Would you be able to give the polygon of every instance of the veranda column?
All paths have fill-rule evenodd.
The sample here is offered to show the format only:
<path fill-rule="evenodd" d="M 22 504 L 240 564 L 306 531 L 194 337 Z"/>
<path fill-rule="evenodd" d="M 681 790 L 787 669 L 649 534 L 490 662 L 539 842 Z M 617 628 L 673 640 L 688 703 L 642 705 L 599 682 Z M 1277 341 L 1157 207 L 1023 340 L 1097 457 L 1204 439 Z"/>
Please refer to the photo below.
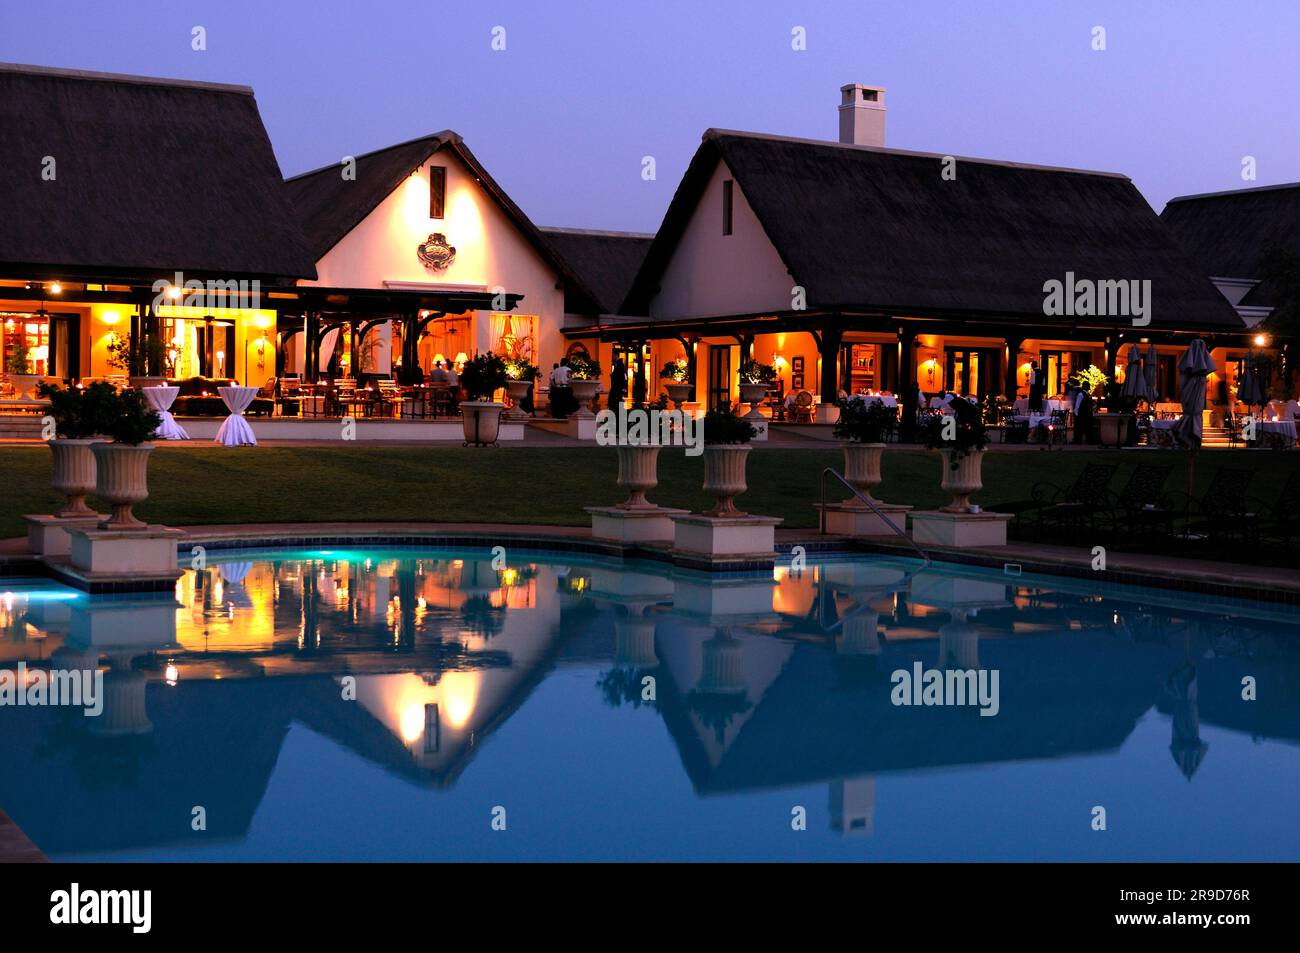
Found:
<path fill-rule="evenodd" d="M 1004 384 L 1004 397 L 1009 402 L 1014 402 L 1018 386 L 1018 366 L 1017 362 L 1019 353 L 1025 339 L 1023 336 L 1005 336 L 1006 362 Z"/>
<path fill-rule="evenodd" d="M 906 443 L 915 442 L 916 405 L 913 399 L 916 381 L 916 366 L 913 352 L 915 339 L 915 332 L 909 325 L 901 325 L 897 331 L 899 355 L 899 391 L 897 400 L 900 407 L 900 441 Z"/>
<path fill-rule="evenodd" d="M 821 363 L 820 385 L 821 401 L 817 414 L 817 422 L 822 423 L 835 422 L 838 418 L 838 409 L 837 402 L 839 387 L 838 358 L 844 331 L 828 324 L 821 331 L 817 339 Z"/>

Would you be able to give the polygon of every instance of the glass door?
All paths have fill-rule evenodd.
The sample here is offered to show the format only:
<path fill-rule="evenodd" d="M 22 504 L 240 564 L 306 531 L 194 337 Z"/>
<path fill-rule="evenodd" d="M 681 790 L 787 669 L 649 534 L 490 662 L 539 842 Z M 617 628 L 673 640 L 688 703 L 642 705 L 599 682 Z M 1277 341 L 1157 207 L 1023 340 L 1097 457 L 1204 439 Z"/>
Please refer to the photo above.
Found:
<path fill-rule="evenodd" d="M 707 403 L 708 409 L 728 409 L 731 405 L 731 349 L 723 344 L 722 346 L 709 346 L 708 364 Z"/>

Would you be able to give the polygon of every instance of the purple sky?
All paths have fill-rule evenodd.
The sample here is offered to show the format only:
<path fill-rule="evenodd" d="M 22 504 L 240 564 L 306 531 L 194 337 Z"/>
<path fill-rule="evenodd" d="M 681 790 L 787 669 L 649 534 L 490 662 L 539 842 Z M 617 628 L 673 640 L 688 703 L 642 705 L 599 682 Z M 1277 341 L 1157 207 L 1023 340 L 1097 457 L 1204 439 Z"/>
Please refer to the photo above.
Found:
<path fill-rule="evenodd" d="M 703 130 L 711 126 L 834 139 L 839 86 L 849 81 L 887 86 L 889 146 L 1128 173 L 1157 210 L 1173 195 L 1300 180 L 1300 54 L 1300 3 L 1157 0 L 1110 2 L 859 0 L 616 3 L 569 0 L 458 3 L 315 0 L 133 0 L 123 3 L 6 0 L 0 8 L 0 61 L 241 83 L 253 86 L 283 170 L 287 175 L 448 127 L 455 129 L 537 224 L 654 231 Z M 191 51 L 191 27 L 207 28 L 207 51 Z M 1242 156 L 1258 162 L 1258 181 L 1241 180 Z M 656 157 L 657 181 L 641 180 L 643 155 Z M 806 27 L 807 51 L 790 49 L 794 26 Z M 1091 30 L 1106 27 L 1107 51 L 1091 50 Z M 506 52 L 491 50 L 491 30 L 506 27 Z"/>

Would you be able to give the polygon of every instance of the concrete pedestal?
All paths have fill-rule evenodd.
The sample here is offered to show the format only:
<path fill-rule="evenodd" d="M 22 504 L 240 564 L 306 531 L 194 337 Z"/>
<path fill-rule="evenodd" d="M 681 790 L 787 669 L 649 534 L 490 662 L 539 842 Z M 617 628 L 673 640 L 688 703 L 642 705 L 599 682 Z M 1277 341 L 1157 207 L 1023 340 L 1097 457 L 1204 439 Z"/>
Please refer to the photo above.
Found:
<path fill-rule="evenodd" d="M 69 532 L 75 529 L 94 529 L 105 517 L 99 514 L 93 514 L 89 516 L 62 518 L 50 515 L 26 515 L 22 518 L 27 522 L 28 547 L 32 554 L 40 556 L 68 556 L 71 543 Z"/>
<path fill-rule="evenodd" d="M 815 406 L 814 419 L 817 424 L 832 424 L 838 422 L 840 413 L 839 405 L 835 403 L 821 402 Z"/>
<path fill-rule="evenodd" d="M 826 533 L 833 535 L 856 537 L 883 536 L 897 537 L 897 533 L 872 509 L 862 506 L 854 506 L 850 503 L 836 503 L 825 505 Z M 876 502 L 878 509 L 901 530 L 906 531 L 907 514 L 913 509 L 909 506 Z"/>
<path fill-rule="evenodd" d="M 581 416 L 576 413 L 569 416 L 566 421 L 566 429 L 568 436 L 574 439 L 594 441 L 596 437 L 597 423 L 596 417 L 588 411 L 587 416 Z"/>
<path fill-rule="evenodd" d="M 673 517 L 687 515 L 687 510 L 653 506 L 633 508 L 616 507 L 585 507 L 586 512 L 592 517 L 592 538 L 625 544 L 648 543 L 672 543 L 674 538 Z"/>
<path fill-rule="evenodd" d="M 177 562 L 177 544 L 184 536 L 183 531 L 158 525 L 151 525 L 142 530 L 126 531 L 91 529 L 78 529 L 70 533 L 70 552 L 65 564 L 60 567 L 68 573 L 73 584 L 89 588 L 101 589 L 108 584 L 122 591 L 156 588 L 167 581 L 173 582 L 181 575 Z"/>
<path fill-rule="evenodd" d="M 774 530 L 783 520 L 779 518 L 750 515 L 728 518 L 691 514 L 672 517 L 674 533 L 672 554 L 676 560 L 688 565 L 706 565 L 711 569 L 723 564 L 735 564 L 758 569 L 771 567 L 775 562 Z"/>
<path fill-rule="evenodd" d="M 1007 523 L 1014 518 L 1012 514 L 981 512 L 976 514 L 968 513 L 953 513 L 936 510 L 911 513 L 913 539 L 919 546 L 932 545 L 962 548 L 1005 546 L 1007 541 Z"/>
<path fill-rule="evenodd" d="M 764 441 L 768 439 L 769 435 L 769 419 L 761 414 L 754 416 L 748 416 L 744 419 L 755 428 L 756 432 L 755 436 L 751 438 L 751 441 Z"/>

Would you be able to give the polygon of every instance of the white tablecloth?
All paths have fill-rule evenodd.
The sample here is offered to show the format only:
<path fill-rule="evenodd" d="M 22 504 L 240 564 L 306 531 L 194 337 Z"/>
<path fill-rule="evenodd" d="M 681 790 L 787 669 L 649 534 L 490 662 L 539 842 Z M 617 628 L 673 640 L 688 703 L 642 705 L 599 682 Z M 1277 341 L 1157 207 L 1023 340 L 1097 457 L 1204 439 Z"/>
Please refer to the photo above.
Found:
<path fill-rule="evenodd" d="M 895 397 L 891 395 L 864 395 L 860 394 L 852 396 L 851 401 L 863 403 L 868 405 L 872 403 L 880 403 L 884 406 L 892 409 L 897 407 L 897 401 Z"/>
<path fill-rule="evenodd" d="M 225 386 L 218 389 L 221 397 L 231 413 L 222 424 L 215 437 L 215 442 L 224 446 L 256 445 L 256 440 L 251 427 L 241 414 L 250 405 L 257 394 L 259 388 L 239 386 Z"/>
<path fill-rule="evenodd" d="M 189 440 L 189 434 L 176 423 L 170 409 L 179 391 L 179 387 L 166 385 L 145 386 L 141 389 L 148 403 L 161 416 L 161 423 L 156 432 L 155 438 L 169 440 Z"/>
<path fill-rule="evenodd" d="M 1042 404 L 1042 414 L 1049 416 L 1054 411 L 1069 410 L 1069 401 L 1062 399 L 1043 399 Z M 1017 415 L 1025 415 L 1029 414 L 1027 397 L 1016 398 L 1014 405 L 1014 410 Z"/>
<path fill-rule="evenodd" d="M 1297 437 L 1297 430 L 1296 421 L 1261 421 L 1256 424 L 1260 433 L 1278 433 L 1289 436 L 1290 440 L 1294 443 Z"/>

